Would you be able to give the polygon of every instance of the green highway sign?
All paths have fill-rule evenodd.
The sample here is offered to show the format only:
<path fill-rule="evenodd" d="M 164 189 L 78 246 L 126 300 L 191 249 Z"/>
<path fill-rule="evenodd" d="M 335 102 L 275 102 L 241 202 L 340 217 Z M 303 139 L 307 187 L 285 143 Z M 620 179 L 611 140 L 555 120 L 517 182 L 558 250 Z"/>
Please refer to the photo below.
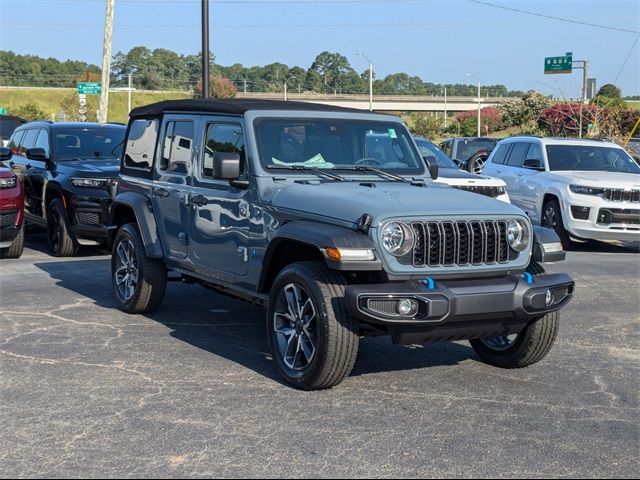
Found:
<path fill-rule="evenodd" d="M 5 107 L 0 106 L 0 115 L 7 115 L 8 112 L 7 111 Z"/>
<path fill-rule="evenodd" d="M 567 52 L 566 56 L 552 57 L 546 57 L 545 60 L 544 70 L 544 74 L 559 74 L 572 73 L 572 52 Z"/>
<path fill-rule="evenodd" d="M 84 82 L 82 83 L 78 83 L 77 87 L 77 91 L 79 95 L 87 94 L 91 94 L 96 95 L 101 94 L 101 89 L 102 85 L 101 82 Z"/>

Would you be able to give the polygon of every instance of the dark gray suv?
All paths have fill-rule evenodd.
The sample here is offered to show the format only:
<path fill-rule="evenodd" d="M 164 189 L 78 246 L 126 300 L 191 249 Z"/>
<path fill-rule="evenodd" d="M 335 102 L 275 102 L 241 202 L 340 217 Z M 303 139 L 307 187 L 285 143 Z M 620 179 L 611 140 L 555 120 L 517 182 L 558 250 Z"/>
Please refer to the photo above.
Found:
<path fill-rule="evenodd" d="M 538 262 L 562 260 L 565 256 L 555 232 L 533 226 L 521 210 L 503 202 L 432 182 L 438 166 L 425 164 L 407 128 L 398 117 L 297 102 L 222 100 L 165 101 L 131 111 L 117 193 L 110 214 L 109 238 L 112 245 L 112 279 L 116 303 L 124 312 L 141 313 L 156 309 L 164 297 L 168 270 L 181 275 L 184 280 L 266 307 L 267 336 L 276 367 L 289 384 L 306 390 L 329 388 L 341 382 L 354 366 L 360 337 L 386 335 L 399 344 L 468 339 L 484 361 L 505 368 L 523 367 L 543 359 L 558 333 L 559 311 L 572 297 L 575 283 L 568 274 L 546 274 Z M 372 151 L 381 134 L 391 140 L 383 151 Z"/>

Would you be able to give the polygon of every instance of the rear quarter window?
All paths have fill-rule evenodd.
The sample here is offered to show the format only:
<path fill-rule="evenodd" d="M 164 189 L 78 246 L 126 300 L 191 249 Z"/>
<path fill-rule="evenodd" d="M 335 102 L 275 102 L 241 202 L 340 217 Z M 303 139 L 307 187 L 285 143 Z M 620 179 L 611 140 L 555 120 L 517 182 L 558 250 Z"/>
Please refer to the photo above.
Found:
<path fill-rule="evenodd" d="M 131 123 L 125 143 L 123 159 L 123 167 L 126 169 L 132 169 L 132 173 L 136 172 L 143 173 L 150 173 L 153 167 L 155 153 L 158 135 L 159 123 L 159 119 L 136 119 Z"/>

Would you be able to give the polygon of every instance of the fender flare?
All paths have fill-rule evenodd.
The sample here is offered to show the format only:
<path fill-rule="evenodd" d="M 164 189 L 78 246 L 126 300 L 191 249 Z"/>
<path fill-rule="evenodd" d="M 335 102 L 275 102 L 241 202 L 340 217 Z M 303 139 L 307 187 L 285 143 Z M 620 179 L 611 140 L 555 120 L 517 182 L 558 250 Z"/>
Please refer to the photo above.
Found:
<path fill-rule="evenodd" d="M 163 258 L 163 252 L 158 233 L 157 225 L 152 206 L 147 197 L 141 194 L 133 192 L 123 192 L 116 196 L 110 208 L 109 219 L 109 223 L 107 229 L 107 240 L 110 247 L 112 245 L 117 231 L 120 226 L 116 216 L 119 207 L 124 207 L 132 210 L 136 219 L 136 223 L 141 235 L 147 256 L 150 258 Z"/>
<path fill-rule="evenodd" d="M 351 229 L 339 226 L 305 221 L 295 221 L 282 225 L 271 238 L 262 261 L 263 266 L 259 286 L 263 287 L 269 269 L 279 245 L 286 241 L 296 242 L 317 249 L 330 269 L 346 271 L 382 271 L 382 265 L 373 242 L 368 236 Z M 365 261 L 346 261 L 329 259 L 324 253 L 325 247 L 364 249 L 374 250 L 375 260 Z"/>
<path fill-rule="evenodd" d="M 563 250 L 561 241 L 555 230 L 544 227 L 535 225 L 533 227 L 533 246 L 532 259 L 540 263 L 563 261 L 566 257 L 566 252 Z"/>

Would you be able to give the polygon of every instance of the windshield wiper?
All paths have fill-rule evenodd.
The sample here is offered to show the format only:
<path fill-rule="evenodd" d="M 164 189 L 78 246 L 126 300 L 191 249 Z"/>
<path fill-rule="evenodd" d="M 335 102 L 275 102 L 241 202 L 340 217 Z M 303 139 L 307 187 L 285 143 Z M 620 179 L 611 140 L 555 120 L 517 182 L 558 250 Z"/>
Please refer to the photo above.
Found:
<path fill-rule="evenodd" d="M 370 166 L 362 165 L 356 165 L 352 167 L 340 167 L 337 169 L 344 170 L 359 171 L 370 172 L 374 173 L 381 177 L 397 181 L 405 182 L 407 180 L 401 176 L 390 173 Z"/>
<path fill-rule="evenodd" d="M 291 170 L 308 171 L 312 172 L 319 176 L 325 176 L 334 180 L 339 181 L 345 181 L 344 178 L 336 174 L 330 173 L 322 169 L 301 165 L 279 165 L 271 164 L 266 167 L 271 168 L 282 168 Z"/>

